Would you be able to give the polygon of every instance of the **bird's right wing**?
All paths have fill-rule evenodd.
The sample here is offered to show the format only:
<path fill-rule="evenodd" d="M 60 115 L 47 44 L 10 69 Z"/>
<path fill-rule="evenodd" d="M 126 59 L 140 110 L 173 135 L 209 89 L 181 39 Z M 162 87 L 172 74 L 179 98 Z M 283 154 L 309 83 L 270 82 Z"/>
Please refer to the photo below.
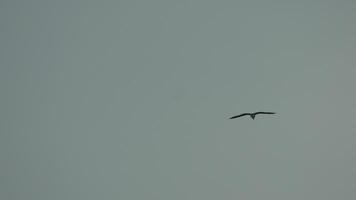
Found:
<path fill-rule="evenodd" d="M 247 115 L 249 115 L 249 113 L 244 113 L 239 115 L 238 115 L 228 118 L 231 119 L 232 119 L 240 117 Z"/>
<path fill-rule="evenodd" d="M 254 114 L 277 114 L 274 112 L 257 112 Z"/>

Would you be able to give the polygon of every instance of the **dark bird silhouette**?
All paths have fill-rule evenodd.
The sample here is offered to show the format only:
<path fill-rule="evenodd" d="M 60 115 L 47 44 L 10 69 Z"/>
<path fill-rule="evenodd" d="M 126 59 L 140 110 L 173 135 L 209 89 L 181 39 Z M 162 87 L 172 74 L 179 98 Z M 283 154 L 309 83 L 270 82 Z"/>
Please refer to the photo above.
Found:
<path fill-rule="evenodd" d="M 255 119 L 256 115 L 261 114 L 277 114 L 273 112 L 256 112 L 254 113 L 245 113 L 231 117 L 228 119 L 232 119 L 248 115 L 254 120 L 254 117 Z"/>

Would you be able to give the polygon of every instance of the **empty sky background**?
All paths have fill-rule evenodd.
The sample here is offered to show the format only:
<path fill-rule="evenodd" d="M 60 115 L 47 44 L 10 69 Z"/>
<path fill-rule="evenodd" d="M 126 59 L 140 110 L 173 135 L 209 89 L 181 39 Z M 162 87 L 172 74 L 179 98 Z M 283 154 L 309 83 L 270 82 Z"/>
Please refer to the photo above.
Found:
<path fill-rule="evenodd" d="M 256 200 L 354 200 L 356 196 L 356 2 L 349 0 L 243 0 L 116 0 L 60 0 L 3 0 L 0 4 L 1 41 L 0 78 L 1 101 L 0 128 L 0 199 L 11 200 Z M 247 117 L 228 121 L 232 115 L 255 111 L 274 111 L 279 115 L 259 116 L 254 121 Z"/>

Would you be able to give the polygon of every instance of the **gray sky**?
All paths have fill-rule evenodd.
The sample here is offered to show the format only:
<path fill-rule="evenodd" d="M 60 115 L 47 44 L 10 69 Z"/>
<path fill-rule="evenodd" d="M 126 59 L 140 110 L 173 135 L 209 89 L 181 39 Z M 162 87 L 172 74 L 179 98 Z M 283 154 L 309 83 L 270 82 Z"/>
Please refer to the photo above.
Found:
<path fill-rule="evenodd" d="M 61 0 L 4 1 L 0 2 L 1 41 L 0 78 L 1 100 L 0 171 L 0 199 L 33 200 L 95 200 L 100 199 L 141 200 L 287 200 L 349 200 L 356 198 L 356 137 L 355 133 L 356 99 L 356 39 L 356 5 L 355 1 L 308 0 L 292 1 L 262 0 L 234 1 L 190 0 L 173 1 L 167 0 L 129 0 L 111 1 Z M 256 111 L 275 111 L 277 115 L 228 120 L 232 115 Z"/>

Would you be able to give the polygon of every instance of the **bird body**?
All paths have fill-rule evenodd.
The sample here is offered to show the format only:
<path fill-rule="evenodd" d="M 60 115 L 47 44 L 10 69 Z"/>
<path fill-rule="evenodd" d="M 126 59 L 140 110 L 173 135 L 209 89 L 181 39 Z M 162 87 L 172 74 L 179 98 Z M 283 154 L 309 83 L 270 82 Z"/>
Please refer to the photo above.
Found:
<path fill-rule="evenodd" d="M 273 112 L 257 112 L 253 113 L 242 113 L 242 114 L 231 117 L 229 118 L 232 119 L 248 115 L 249 116 L 254 120 L 256 116 L 256 115 L 261 114 L 276 114 Z"/>

